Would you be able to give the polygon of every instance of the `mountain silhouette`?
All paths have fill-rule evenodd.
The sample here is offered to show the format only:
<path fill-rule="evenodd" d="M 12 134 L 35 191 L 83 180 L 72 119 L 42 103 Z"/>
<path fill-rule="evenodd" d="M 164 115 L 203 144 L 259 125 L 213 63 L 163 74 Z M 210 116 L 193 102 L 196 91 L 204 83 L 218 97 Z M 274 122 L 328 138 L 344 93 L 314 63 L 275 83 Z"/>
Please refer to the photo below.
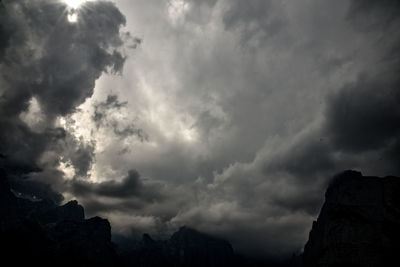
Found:
<path fill-rule="evenodd" d="M 393 263 L 398 261 L 398 257 L 400 234 L 400 178 L 391 176 L 382 178 L 367 176 L 362 176 L 361 172 L 351 171 L 345 171 L 333 179 L 325 194 L 325 201 L 318 218 L 313 224 L 304 252 L 304 267 L 363 266 L 377 267 L 382 266 L 393 266 Z"/>

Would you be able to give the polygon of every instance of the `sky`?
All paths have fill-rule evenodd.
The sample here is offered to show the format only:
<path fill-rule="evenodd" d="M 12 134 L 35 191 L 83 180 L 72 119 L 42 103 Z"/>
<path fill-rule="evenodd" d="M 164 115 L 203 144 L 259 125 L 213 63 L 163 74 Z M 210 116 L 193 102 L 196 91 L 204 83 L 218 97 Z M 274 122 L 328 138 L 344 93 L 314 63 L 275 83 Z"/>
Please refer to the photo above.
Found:
<path fill-rule="evenodd" d="M 400 3 L 395 0 L 366 1 L 356 0 L 321 1 L 317 0 L 116 0 L 112 1 L 46 0 L 0 0 L 0 165 L 5 169 L 14 192 L 22 197 L 38 200 L 48 198 L 59 204 L 75 198 L 84 206 L 87 216 L 100 215 L 110 220 L 114 234 L 136 237 L 146 232 L 160 238 L 185 225 L 227 239 L 237 251 L 249 255 L 278 257 L 301 251 L 323 202 L 325 189 L 334 175 L 346 169 L 360 170 L 365 175 L 400 175 L 400 19 Z"/>

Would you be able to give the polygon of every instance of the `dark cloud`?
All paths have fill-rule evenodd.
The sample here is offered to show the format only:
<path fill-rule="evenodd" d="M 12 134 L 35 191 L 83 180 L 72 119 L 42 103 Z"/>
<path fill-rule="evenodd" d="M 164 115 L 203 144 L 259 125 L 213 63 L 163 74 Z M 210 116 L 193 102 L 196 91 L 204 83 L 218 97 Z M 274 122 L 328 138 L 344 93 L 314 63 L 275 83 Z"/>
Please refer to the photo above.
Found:
<path fill-rule="evenodd" d="M 325 132 L 329 136 L 333 149 L 361 159 L 360 167 L 374 172 L 374 168 L 380 171 L 386 171 L 393 175 L 399 173 L 399 162 L 400 154 L 398 153 L 400 128 L 400 80 L 398 75 L 400 68 L 400 35 L 397 30 L 400 25 L 398 17 L 400 13 L 400 6 L 398 1 L 355 1 L 351 3 L 348 20 L 355 25 L 357 30 L 366 31 L 373 41 L 374 52 L 378 54 L 378 60 L 369 71 L 360 73 L 357 80 L 344 86 L 337 92 L 327 98 Z M 375 171 L 375 175 L 379 175 L 379 172 Z M 380 164 L 375 164 L 376 160 Z"/>
<path fill-rule="evenodd" d="M 355 152 L 361 152 L 383 148 L 390 146 L 399 141 L 398 137 L 400 133 L 400 90 L 400 81 L 372 81 L 365 77 L 361 77 L 357 82 L 346 86 L 336 94 L 329 99 L 329 103 L 327 111 L 327 130 L 331 135 L 335 148 L 346 151 Z"/>
<path fill-rule="evenodd" d="M 101 196 L 114 197 L 119 198 L 123 198 L 135 196 L 139 195 L 143 188 L 143 185 L 140 179 L 139 173 L 135 170 L 130 170 L 127 176 L 120 182 L 110 181 L 104 182 L 97 184 L 92 184 L 93 186 L 89 183 L 78 183 L 74 185 L 75 189 L 74 190 L 75 193 L 82 194 L 90 193 L 91 192 Z"/>
<path fill-rule="evenodd" d="M 398 20 L 400 13 L 400 5 L 399 1 L 395 0 L 383 0 L 381 1 L 377 0 L 367 1 L 357 0 L 353 0 L 350 5 L 348 17 L 350 20 L 354 21 L 359 28 L 365 30 L 375 30 L 377 27 L 380 28 L 389 26 L 393 21 Z"/>
<path fill-rule="evenodd" d="M 95 142 L 88 143 L 78 139 L 69 132 L 66 137 L 58 142 L 57 147 L 59 151 L 58 154 L 62 157 L 61 161 L 67 164 L 71 164 L 74 168 L 76 178 L 77 177 L 87 177 L 92 165 L 94 161 L 95 151 Z"/>
<path fill-rule="evenodd" d="M 301 177 L 301 183 L 306 183 L 307 181 L 313 183 L 315 178 L 321 175 L 320 171 L 334 170 L 335 166 L 335 161 L 331 153 L 331 148 L 332 149 L 322 135 L 314 135 L 315 133 L 302 139 L 287 150 L 275 156 L 272 160 L 268 161 L 264 167 L 264 172 L 267 176 L 269 172 L 279 170 L 284 171 L 296 176 Z"/>
<path fill-rule="evenodd" d="M 368 25 L 369 21 L 363 21 L 365 27 L 369 27 L 368 39 L 372 40 L 372 45 L 378 59 L 375 66 L 365 72 L 358 73 L 356 80 L 339 88 L 325 98 L 325 104 L 324 117 L 319 126 L 303 134 L 289 145 L 290 149 L 284 149 L 273 158 L 265 162 L 263 168 L 265 175 L 278 172 L 288 173 L 296 178 L 293 182 L 299 185 L 299 193 L 304 186 L 308 186 L 323 177 L 327 177 L 341 169 L 360 168 L 379 176 L 376 168 L 370 163 L 378 159 L 387 172 L 394 174 L 398 173 L 398 151 L 400 124 L 400 96 L 399 91 L 400 81 L 398 75 L 400 67 L 400 58 L 392 53 L 400 42 L 400 35 L 392 35 L 392 29 L 400 25 L 400 22 L 393 17 L 388 21 L 389 14 L 396 13 L 399 7 L 397 1 L 373 1 L 366 3 L 359 1 L 352 1 L 348 14 L 352 14 L 347 19 L 352 23 L 361 17 L 366 18 L 374 14 L 375 26 Z M 311 206 L 318 206 L 310 202 Z M 303 206 L 309 210 L 316 210 Z M 383 172 L 383 167 L 378 169 Z M 391 52 L 391 56 L 386 55 Z M 319 202 L 315 198 L 315 203 Z"/>
<path fill-rule="evenodd" d="M 3 18 L 7 17 L 6 16 L 6 10 L 2 2 L 0 1 L 0 48 L 0 60 L 3 60 L 4 52 L 5 54 L 5 49 L 8 45 L 10 37 L 11 37 L 14 25 L 4 23 Z"/>
<path fill-rule="evenodd" d="M 35 201 L 44 200 L 42 199 L 50 200 L 59 205 L 64 199 L 63 195 L 55 190 L 54 190 L 52 185 L 48 183 L 38 180 L 33 179 L 29 177 L 23 177 L 21 180 L 21 177 L 15 177 L 9 176 L 8 178 L 10 181 L 10 186 L 18 197 L 25 197 L 31 200 Z M 56 175 L 62 176 L 62 173 L 53 173 Z"/>
<path fill-rule="evenodd" d="M 397 14 L 398 2 L 392 1 L 374 2 L 354 1 L 344 13 L 347 18 L 343 27 L 349 27 L 355 36 L 365 41 L 364 45 L 357 46 L 358 54 L 334 57 L 343 61 L 319 61 L 317 67 L 322 69 L 327 79 L 320 84 L 322 89 L 330 81 L 328 77 L 348 64 L 353 66 L 348 70 L 354 74 L 349 83 L 343 80 L 335 81 L 333 90 L 329 93 L 320 95 L 322 104 L 314 122 L 303 125 L 297 133 L 288 138 L 283 136 L 283 130 L 265 143 L 251 162 L 234 162 L 219 173 L 215 174 L 213 183 L 207 185 L 214 190 L 204 193 L 210 199 L 201 201 L 198 207 L 183 211 L 174 219 L 178 221 L 187 222 L 207 231 L 220 234 L 248 253 L 263 253 L 288 251 L 296 247 L 295 243 L 302 245 L 302 234 L 307 234 L 307 219 L 316 217 L 323 201 L 323 193 L 333 174 L 345 169 L 358 169 L 370 175 L 399 175 L 399 132 L 400 128 L 399 69 L 398 47 L 400 38 L 398 33 L 399 23 Z M 251 38 L 264 38 L 259 35 L 254 35 L 253 29 L 269 29 L 263 23 L 257 24 L 257 18 L 263 15 L 268 18 L 268 9 L 275 10 L 272 2 L 266 1 L 252 7 L 253 2 L 244 2 L 234 6 L 225 13 L 224 21 L 226 29 L 240 29 L 242 36 L 250 33 Z M 243 106 L 245 98 L 252 94 L 246 86 L 246 97 L 237 98 L 232 108 L 242 116 L 240 121 L 253 121 L 260 124 L 261 118 L 270 114 L 262 113 L 250 116 L 252 110 Z M 306 37 L 312 37 L 326 48 L 329 37 L 319 41 L 317 31 Z M 314 50 L 310 52 L 306 49 L 321 49 L 314 44 L 310 47 L 302 46 L 300 52 L 315 56 Z M 334 43 L 331 49 L 344 51 L 349 48 L 341 47 L 339 43 Z M 293 102 L 298 88 L 287 95 Z M 321 57 L 330 58 L 329 51 L 321 50 Z M 296 120 L 306 116 L 297 108 Z M 286 111 L 288 107 L 282 106 L 274 110 L 279 113 Z M 255 105 L 262 95 L 257 92 L 255 101 L 250 102 Z M 305 100 L 306 105 L 316 105 L 311 100 Z M 253 244 L 246 244 L 246 240 L 252 236 Z M 275 237 L 273 231 L 286 234 Z M 317 94 L 320 88 L 308 91 Z M 205 130 L 208 125 L 202 115 Z M 319 21 L 315 20 L 313 26 L 317 27 Z M 225 109 L 230 116 L 235 113 Z M 256 221 L 263 221 L 262 225 L 257 225 Z M 257 125 L 245 129 L 256 129 Z M 288 67 L 284 72 L 290 72 Z"/>
<path fill-rule="evenodd" d="M 71 193 L 80 198 L 85 205 L 89 213 L 94 214 L 97 212 L 110 212 L 131 211 L 135 210 L 136 213 L 140 213 L 147 206 L 158 202 L 165 201 L 167 196 L 163 191 L 163 185 L 155 182 L 148 182 L 144 183 L 138 172 L 135 170 L 130 170 L 127 176 L 118 182 L 113 180 L 97 183 L 90 182 L 79 180 L 72 180 L 69 186 Z"/>
<path fill-rule="evenodd" d="M 2 1 L 0 5 L 1 34 L 0 39 L 0 106 L 0 123 L 2 130 L 0 136 L 0 151 L 6 157 L 3 163 L 12 178 L 26 177 L 12 183 L 20 189 L 32 188 L 32 192 L 43 191 L 40 187 L 47 189 L 55 181 L 46 181 L 30 180 L 33 174 L 45 177 L 46 170 L 56 170 L 60 161 L 70 161 L 76 171 L 76 175 L 85 176 L 90 168 L 94 152 L 92 144 L 85 144 L 55 124 L 55 118 L 75 112 L 78 105 L 82 104 L 86 98 L 92 95 L 96 79 L 104 72 L 121 72 L 125 59 L 118 49 L 122 44 L 119 31 L 125 23 L 125 18 L 113 3 L 104 1 L 87 2 L 75 11 L 78 17 L 77 23 L 73 23 L 68 20 L 68 14 L 71 12 L 63 1 L 50 1 L 46 0 L 30 1 L 18 0 L 20 1 Z M 21 114 L 30 112 L 32 101 L 36 101 L 41 116 L 31 116 L 31 121 L 21 120 Z M 32 119 L 40 120 L 39 127 L 30 127 L 36 122 Z M 54 175 L 62 177 L 62 172 Z"/>
<path fill-rule="evenodd" d="M 125 58 L 114 48 L 122 44 L 119 34 L 119 27 L 125 24 L 125 18 L 111 2 L 88 2 L 78 10 L 78 20 L 76 24 L 68 22 L 64 16 L 61 21 L 48 21 L 44 23 L 54 23 L 57 28 L 51 30 L 52 34 L 46 37 L 47 41 L 43 48 L 45 55 L 36 63 L 45 75 L 40 82 L 35 86 L 34 91 L 45 110 L 52 114 L 66 115 L 72 111 L 88 97 L 92 95 L 95 81 L 102 73 L 110 68 L 114 72 L 120 72 Z M 49 10 L 48 13 L 57 13 L 60 17 L 54 16 L 59 20 L 63 13 L 63 9 L 59 7 L 54 7 L 55 10 Z M 39 17 L 38 9 L 33 8 L 28 17 Z M 37 27 L 44 27 L 40 23 Z"/>

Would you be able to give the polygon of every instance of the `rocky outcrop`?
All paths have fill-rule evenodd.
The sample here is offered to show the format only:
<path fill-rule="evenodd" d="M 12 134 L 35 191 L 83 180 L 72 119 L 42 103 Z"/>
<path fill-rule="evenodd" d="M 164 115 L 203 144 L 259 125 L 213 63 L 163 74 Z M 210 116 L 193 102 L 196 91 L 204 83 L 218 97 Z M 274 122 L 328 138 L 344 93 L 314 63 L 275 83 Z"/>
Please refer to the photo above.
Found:
<path fill-rule="evenodd" d="M 54 245 L 51 249 L 54 262 L 56 262 L 62 259 L 64 266 L 87 266 L 117 266 L 117 260 L 111 240 L 111 227 L 108 220 L 96 217 L 85 220 L 78 221 L 74 220 L 64 220 L 54 224 L 47 225 L 46 230 L 51 239 L 56 241 Z"/>
<path fill-rule="evenodd" d="M 383 177 L 385 178 L 362 176 L 361 172 L 351 171 L 345 171 L 333 179 L 325 194 L 325 201 L 318 218 L 313 224 L 308 241 L 304 248 L 303 261 L 305 267 L 362 266 L 392 266 L 398 259 L 400 232 L 400 177 Z"/>
<path fill-rule="evenodd" d="M 73 200 L 61 206 L 51 206 L 47 208 L 38 210 L 34 214 L 39 221 L 43 224 L 54 223 L 65 221 L 75 221 L 79 222 L 84 220 L 84 210 L 82 206 L 78 204 L 77 200 Z"/>
<path fill-rule="evenodd" d="M 62 206 L 58 206 L 48 200 L 32 201 L 16 197 L 10 190 L 4 171 L 0 171 L 0 234 L 2 245 L 0 256 L 3 262 L 9 262 L 16 266 L 30 265 L 37 266 L 119 266 L 111 240 L 111 227 L 107 220 L 97 217 L 85 220 L 83 207 L 75 201 L 71 201 Z"/>

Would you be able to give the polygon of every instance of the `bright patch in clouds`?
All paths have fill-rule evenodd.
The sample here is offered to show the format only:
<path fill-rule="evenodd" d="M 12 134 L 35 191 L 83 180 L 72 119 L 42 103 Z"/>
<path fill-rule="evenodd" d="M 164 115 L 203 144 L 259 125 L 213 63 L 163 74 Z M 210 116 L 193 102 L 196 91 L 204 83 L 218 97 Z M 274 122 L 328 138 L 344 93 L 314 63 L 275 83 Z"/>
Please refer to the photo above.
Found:
<path fill-rule="evenodd" d="M 188 3 L 187 3 L 183 0 L 173 0 L 169 2 L 168 7 L 168 12 L 169 18 L 173 24 L 177 24 L 178 22 L 182 22 L 184 18 L 185 14 L 190 8 Z"/>
<path fill-rule="evenodd" d="M 86 0 L 64 0 L 65 3 L 70 7 L 75 9 L 76 8 L 77 8 L 82 4 L 88 1 Z"/>
<path fill-rule="evenodd" d="M 96 1 L 94 0 L 63 0 L 67 5 L 70 9 L 67 18 L 70 23 L 76 23 L 78 19 L 78 16 L 76 12 L 75 13 L 75 9 L 77 9 L 83 4 L 86 2 L 91 1 Z"/>
<path fill-rule="evenodd" d="M 61 159 L 60 163 L 58 167 L 58 169 L 64 173 L 64 178 L 68 179 L 69 180 L 73 178 L 74 178 L 75 174 L 75 169 L 72 164 L 71 161 L 67 161 L 65 162 Z"/>
<path fill-rule="evenodd" d="M 71 13 L 73 14 L 68 14 L 68 18 L 67 16 L 69 22 L 73 23 L 77 22 L 78 17 L 76 13 Z"/>
<path fill-rule="evenodd" d="M 189 142 L 193 142 L 197 140 L 197 132 L 192 128 L 188 128 L 190 129 L 185 129 L 182 131 L 182 135 L 183 135 L 185 141 Z"/>
<path fill-rule="evenodd" d="M 32 130 L 36 131 L 40 131 L 41 122 L 45 121 L 44 120 L 44 115 L 42 111 L 39 103 L 35 97 L 32 97 L 29 103 L 28 109 L 20 114 L 20 119 L 28 125 Z"/>

